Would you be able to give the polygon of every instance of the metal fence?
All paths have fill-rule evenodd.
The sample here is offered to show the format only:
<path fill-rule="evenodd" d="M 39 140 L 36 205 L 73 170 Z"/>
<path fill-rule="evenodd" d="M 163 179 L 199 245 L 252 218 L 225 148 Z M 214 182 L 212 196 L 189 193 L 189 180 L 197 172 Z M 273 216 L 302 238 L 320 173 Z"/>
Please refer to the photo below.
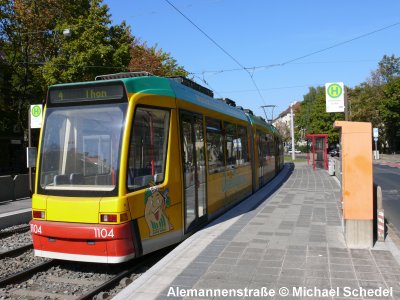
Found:
<path fill-rule="evenodd" d="M 14 177 L 10 175 L 0 176 L 0 202 L 12 201 L 20 199 L 29 198 L 31 197 L 31 193 L 29 187 L 29 174 L 19 174 Z M 32 182 L 34 187 L 34 174 L 32 174 Z"/>

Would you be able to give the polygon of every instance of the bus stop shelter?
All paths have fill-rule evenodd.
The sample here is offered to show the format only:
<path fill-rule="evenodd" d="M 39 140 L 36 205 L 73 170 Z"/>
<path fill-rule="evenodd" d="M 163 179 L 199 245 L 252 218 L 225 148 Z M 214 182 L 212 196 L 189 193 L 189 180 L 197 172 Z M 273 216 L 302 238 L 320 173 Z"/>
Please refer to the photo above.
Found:
<path fill-rule="evenodd" d="M 307 144 L 308 149 L 307 154 L 307 161 L 309 165 L 312 158 L 313 169 L 317 168 L 315 167 L 328 169 L 328 134 L 306 134 Z"/>

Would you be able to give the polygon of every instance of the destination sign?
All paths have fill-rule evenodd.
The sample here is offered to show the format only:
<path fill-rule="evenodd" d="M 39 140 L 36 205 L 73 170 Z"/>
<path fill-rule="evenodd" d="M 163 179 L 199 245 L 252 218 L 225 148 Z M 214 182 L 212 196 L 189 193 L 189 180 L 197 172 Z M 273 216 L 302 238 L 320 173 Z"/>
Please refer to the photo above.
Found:
<path fill-rule="evenodd" d="M 123 86 L 121 84 L 105 85 L 97 85 L 89 84 L 91 85 L 67 86 L 59 86 L 51 87 L 49 93 L 49 102 L 54 104 L 58 104 L 76 102 L 110 100 L 119 100 L 123 99 L 125 95 Z"/>

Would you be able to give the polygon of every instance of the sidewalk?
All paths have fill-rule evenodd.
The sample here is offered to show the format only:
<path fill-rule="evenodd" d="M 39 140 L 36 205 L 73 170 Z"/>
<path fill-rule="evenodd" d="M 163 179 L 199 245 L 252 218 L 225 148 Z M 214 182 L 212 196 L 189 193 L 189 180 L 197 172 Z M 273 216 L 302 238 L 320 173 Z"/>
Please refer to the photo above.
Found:
<path fill-rule="evenodd" d="M 15 225 L 23 224 L 24 223 L 28 223 L 31 219 L 32 214 L 31 209 L 31 201 L 32 203 L 31 197 L 27 199 L 23 199 L 14 201 L 4 202 L 0 203 L 0 229 Z"/>
<path fill-rule="evenodd" d="M 376 160 L 376 162 L 382 161 L 387 162 L 391 162 L 400 163 L 400 154 L 380 154 L 380 159 L 378 160 Z M 375 162 L 375 160 L 373 161 Z"/>
<path fill-rule="evenodd" d="M 376 299 L 400 299 L 400 266 L 397 260 L 399 252 L 390 242 L 378 244 L 372 250 L 351 250 L 346 248 L 342 227 L 340 203 L 340 188 L 334 177 L 329 176 L 326 170 L 314 170 L 305 163 L 296 163 L 294 170 L 288 170 L 288 163 L 285 172 L 293 172 L 284 185 L 255 209 L 250 208 L 252 199 L 248 199 L 220 218 L 182 243 L 167 256 L 113 299 L 259 299 L 263 297 L 194 297 L 193 293 L 186 297 L 179 294 L 179 290 L 195 289 L 199 291 L 207 289 L 263 289 L 274 290 L 277 295 L 263 299 L 375 299 L 371 297 L 339 298 L 344 296 L 344 288 L 355 289 L 363 289 L 393 288 L 393 297 L 377 297 Z M 292 297 L 293 287 L 327 290 L 333 288 L 340 293 L 337 297 Z M 289 295 L 283 298 L 277 294 L 283 288 L 288 288 Z"/>

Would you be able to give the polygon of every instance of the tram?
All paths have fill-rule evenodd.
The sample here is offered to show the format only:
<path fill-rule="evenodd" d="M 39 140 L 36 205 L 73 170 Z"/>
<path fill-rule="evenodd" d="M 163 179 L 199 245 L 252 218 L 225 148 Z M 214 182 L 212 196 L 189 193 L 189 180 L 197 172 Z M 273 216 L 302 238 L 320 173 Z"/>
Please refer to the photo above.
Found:
<path fill-rule="evenodd" d="M 95 81 L 50 86 L 48 91 L 38 153 L 36 181 L 32 202 L 32 219 L 30 223 L 35 256 L 76 261 L 107 263 L 120 263 L 179 242 L 209 221 L 258 190 L 283 168 L 283 146 L 277 130 L 263 119 L 239 107 L 231 99 L 215 99 L 211 90 L 183 77 L 164 78 L 142 72 L 138 73 L 122 73 L 98 76 Z"/>

